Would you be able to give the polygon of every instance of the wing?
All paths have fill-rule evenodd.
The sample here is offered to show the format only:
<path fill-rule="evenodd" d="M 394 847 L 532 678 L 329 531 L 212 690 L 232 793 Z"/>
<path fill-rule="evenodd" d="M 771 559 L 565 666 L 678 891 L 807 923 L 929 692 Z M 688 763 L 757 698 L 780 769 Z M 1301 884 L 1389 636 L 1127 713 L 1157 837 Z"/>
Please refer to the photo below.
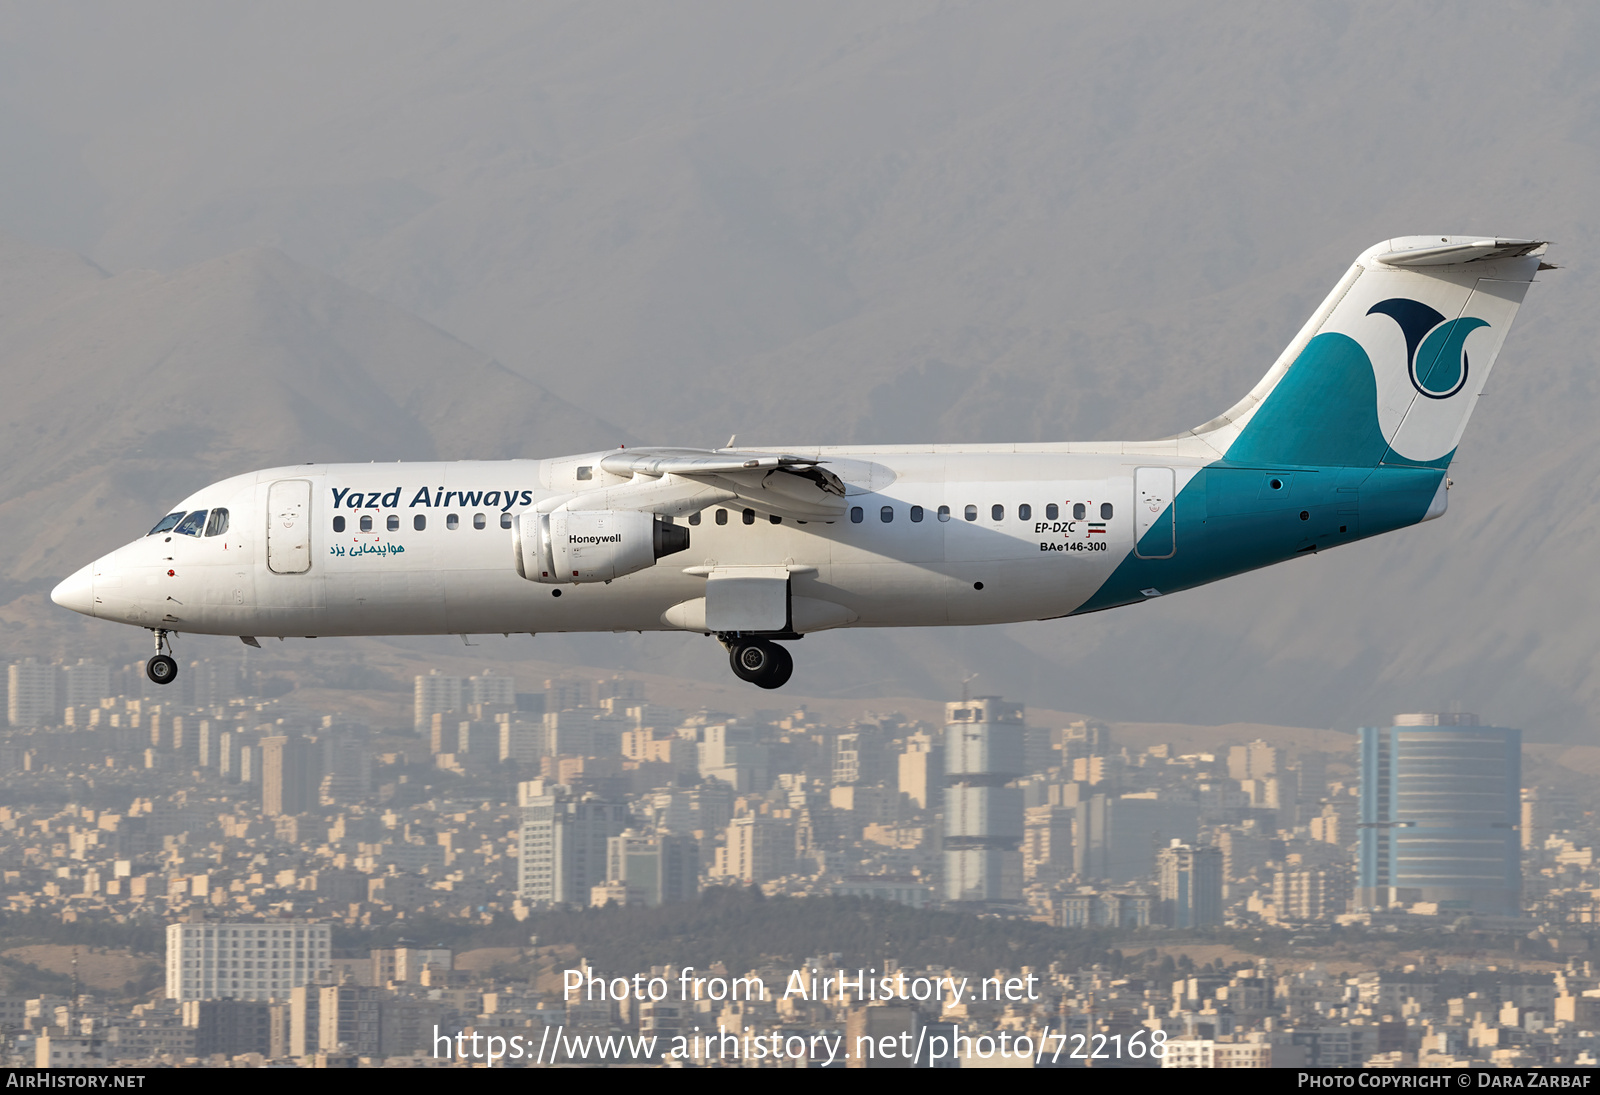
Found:
<path fill-rule="evenodd" d="M 634 481 L 672 479 L 728 492 L 732 497 L 761 512 L 798 519 L 832 520 L 844 514 L 845 484 L 818 459 L 765 452 L 648 448 L 618 451 L 601 459 L 601 467 L 611 474 L 632 476 Z"/>
<path fill-rule="evenodd" d="M 658 448 L 614 451 L 601 459 L 600 467 L 612 476 L 629 476 L 626 483 L 547 500 L 537 508 L 545 512 L 564 505 L 570 508 L 642 509 L 666 516 L 682 516 L 711 506 L 735 501 L 768 515 L 800 520 L 833 520 L 845 514 L 845 484 L 818 459 L 762 452 Z"/>

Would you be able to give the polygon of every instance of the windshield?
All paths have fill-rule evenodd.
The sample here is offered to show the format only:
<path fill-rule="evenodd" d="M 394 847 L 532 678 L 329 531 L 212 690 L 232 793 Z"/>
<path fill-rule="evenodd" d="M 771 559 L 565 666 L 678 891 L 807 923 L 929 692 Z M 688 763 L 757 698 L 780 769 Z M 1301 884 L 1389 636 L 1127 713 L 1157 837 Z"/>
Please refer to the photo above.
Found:
<path fill-rule="evenodd" d="M 191 513 L 180 522 L 173 530 L 176 534 L 180 534 L 192 536 L 199 536 L 203 530 L 207 514 L 207 510 L 199 510 Z"/>
<path fill-rule="evenodd" d="M 180 511 L 168 515 L 161 520 L 147 535 L 154 535 L 171 530 L 184 516 L 184 512 Z"/>
<path fill-rule="evenodd" d="M 224 508 L 216 508 L 211 511 L 211 515 L 204 534 L 208 537 L 220 535 L 226 533 L 228 526 L 229 511 Z"/>

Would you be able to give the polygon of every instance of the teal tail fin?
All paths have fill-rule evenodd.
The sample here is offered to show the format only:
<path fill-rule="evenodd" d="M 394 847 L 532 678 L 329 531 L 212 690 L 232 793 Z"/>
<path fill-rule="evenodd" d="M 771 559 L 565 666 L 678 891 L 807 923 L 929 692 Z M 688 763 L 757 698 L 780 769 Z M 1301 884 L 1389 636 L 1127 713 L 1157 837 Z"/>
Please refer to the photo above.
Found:
<path fill-rule="evenodd" d="M 1368 467 L 1390 465 L 1442 469 L 1447 467 L 1527 289 L 1539 268 L 1545 245 L 1541 241 L 1437 236 L 1392 239 L 1364 252 L 1254 390 L 1227 413 L 1193 431 L 1233 464 Z"/>

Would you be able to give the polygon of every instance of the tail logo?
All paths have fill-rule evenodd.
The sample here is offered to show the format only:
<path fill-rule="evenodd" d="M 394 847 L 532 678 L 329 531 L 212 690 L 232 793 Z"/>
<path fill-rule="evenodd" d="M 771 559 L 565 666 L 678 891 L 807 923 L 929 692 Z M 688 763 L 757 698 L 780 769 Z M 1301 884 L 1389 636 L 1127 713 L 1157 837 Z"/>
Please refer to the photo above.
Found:
<path fill-rule="evenodd" d="M 1406 339 L 1409 377 L 1419 394 L 1432 399 L 1446 399 L 1460 391 L 1465 384 L 1469 373 L 1469 362 L 1464 347 L 1465 339 L 1474 329 L 1490 326 L 1486 321 L 1473 317 L 1464 317 L 1447 321 L 1443 315 L 1428 305 L 1406 298 L 1390 298 L 1374 305 L 1367 314 L 1382 313 L 1395 320 Z"/>

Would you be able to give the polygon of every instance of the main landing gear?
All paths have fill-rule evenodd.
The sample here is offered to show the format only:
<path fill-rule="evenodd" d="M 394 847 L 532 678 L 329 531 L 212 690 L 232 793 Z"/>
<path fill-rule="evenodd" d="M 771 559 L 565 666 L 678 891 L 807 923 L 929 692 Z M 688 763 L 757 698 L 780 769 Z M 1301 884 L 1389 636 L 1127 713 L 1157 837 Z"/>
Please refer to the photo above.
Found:
<path fill-rule="evenodd" d="M 790 679 L 794 667 L 792 657 L 786 648 L 765 639 L 724 639 L 730 655 L 730 664 L 735 674 L 741 679 L 765 689 L 778 689 Z"/>
<path fill-rule="evenodd" d="M 146 675 L 148 680 L 157 685 L 165 685 L 171 683 L 178 675 L 178 665 L 175 659 L 162 651 L 171 649 L 167 631 L 163 629 L 153 629 L 157 653 L 146 662 Z"/>

